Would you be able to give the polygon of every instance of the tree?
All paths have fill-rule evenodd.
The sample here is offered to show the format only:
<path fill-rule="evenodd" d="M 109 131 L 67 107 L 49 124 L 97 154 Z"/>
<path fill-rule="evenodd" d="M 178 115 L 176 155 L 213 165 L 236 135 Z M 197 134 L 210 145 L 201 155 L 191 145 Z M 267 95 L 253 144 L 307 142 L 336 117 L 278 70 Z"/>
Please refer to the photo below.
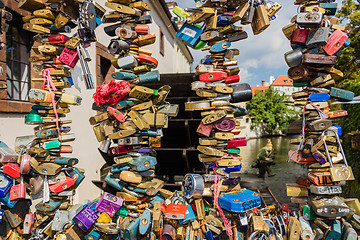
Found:
<path fill-rule="evenodd" d="M 252 129 L 258 124 L 262 123 L 265 132 L 272 134 L 281 130 L 285 130 L 288 126 L 296 117 L 296 112 L 287 105 L 285 101 L 287 97 L 282 93 L 276 90 L 270 88 L 263 92 L 257 93 L 246 105 L 246 107 L 249 112 L 249 116 L 252 120 L 251 127 Z"/>
<path fill-rule="evenodd" d="M 341 82 L 337 82 L 337 87 L 354 92 L 356 96 L 360 96 L 360 6 L 359 2 L 351 0 L 344 0 L 342 9 L 338 12 L 337 16 L 341 18 L 344 22 L 348 22 L 347 26 L 351 27 L 353 31 L 348 35 L 351 43 L 350 46 L 343 48 L 343 54 L 338 57 L 336 67 L 344 73 L 344 78 Z M 352 149 L 349 141 L 351 138 L 346 134 L 360 127 L 360 104 L 349 104 L 342 107 L 348 111 L 348 116 L 341 119 L 339 124 L 342 128 L 343 147 L 345 151 L 346 158 L 354 173 L 358 173 L 360 170 L 360 164 L 358 160 L 360 152 L 359 149 Z M 358 177 L 355 181 L 349 181 L 343 190 L 343 195 L 346 197 L 360 197 L 360 180 Z"/>

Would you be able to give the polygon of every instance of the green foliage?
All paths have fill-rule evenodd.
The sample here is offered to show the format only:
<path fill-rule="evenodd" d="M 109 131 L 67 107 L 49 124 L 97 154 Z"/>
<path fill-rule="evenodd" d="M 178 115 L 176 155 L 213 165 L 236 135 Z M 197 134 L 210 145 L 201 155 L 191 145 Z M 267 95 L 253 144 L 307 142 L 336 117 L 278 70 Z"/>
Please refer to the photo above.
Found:
<path fill-rule="evenodd" d="M 270 88 L 263 92 L 257 93 L 246 105 L 246 107 L 249 112 L 249 117 L 252 119 L 251 128 L 254 128 L 257 124 L 262 123 L 264 124 L 264 131 L 271 134 L 280 130 L 285 130 L 291 122 L 295 119 L 296 111 L 292 110 L 285 102 L 287 97 L 282 93 L 276 90 Z"/>
<path fill-rule="evenodd" d="M 351 42 L 350 46 L 343 48 L 343 53 L 337 60 L 337 65 L 336 67 L 344 73 L 344 79 L 340 82 L 337 83 L 337 87 L 354 92 L 356 97 L 360 95 L 360 6 L 357 1 L 349 0 L 344 0 L 342 9 L 339 11 L 337 16 L 341 18 L 343 21 L 349 23 L 346 25 L 353 29 L 349 36 Z M 360 104 L 349 104 L 342 107 L 348 111 L 348 116 L 340 120 L 339 124 L 342 128 L 343 147 L 345 151 L 346 158 L 350 166 L 352 167 L 356 180 L 348 182 L 343 190 L 343 197 L 355 197 L 360 198 L 360 179 L 357 174 L 360 170 L 360 163 L 358 160 L 360 153 L 360 151 L 351 148 L 351 137 L 346 134 L 359 128 L 360 128 Z"/>

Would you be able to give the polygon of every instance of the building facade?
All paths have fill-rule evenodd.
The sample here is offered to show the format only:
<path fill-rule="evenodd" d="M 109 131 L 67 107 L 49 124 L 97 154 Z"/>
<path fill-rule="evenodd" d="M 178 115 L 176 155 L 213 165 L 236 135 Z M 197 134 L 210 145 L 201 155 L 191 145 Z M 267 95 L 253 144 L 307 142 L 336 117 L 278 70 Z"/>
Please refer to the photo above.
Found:
<path fill-rule="evenodd" d="M 293 80 L 291 79 L 286 75 L 279 75 L 274 81 L 271 85 L 271 87 L 272 89 L 280 91 L 282 93 L 287 96 L 291 96 L 293 92 L 297 92 L 302 90 L 302 88 L 300 87 L 294 87 L 293 84 Z"/>
<path fill-rule="evenodd" d="M 34 53 L 31 49 L 34 34 L 22 29 L 22 17 L 30 13 L 17 8 L 19 0 L 3 0 L 7 10 L 13 13 L 13 20 L 10 24 L 8 32 L 4 32 L 1 38 L 1 43 L 6 43 L 6 47 L 0 50 L 0 140 L 14 148 L 16 136 L 33 135 L 33 126 L 24 124 L 24 115 L 29 113 L 32 105 L 28 101 L 28 92 L 31 87 L 40 88 L 42 83 L 33 83 L 30 78 L 41 78 L 40 73 L 34 71 L 33 66 L 28 59 Z M 91 109 L 93 101 L 92 96 L 96 89 L 86 89 L 79 63 L 71 70 L 74 86 L 66 92 L 82 96 L 82 104 L 78 106 L 72 106 L 71 111 L 67 116 L 72 122 L 72 131 L 76 136 L 76 140 L 71 143 L 74 150 L 72 156 L 77 157 L 79 161 L 78 167 L 86 170 L 85 174 L 86 178 L 78 189 L 74 198 L 74 202 L 82 202 L 86 199 L 92 199 L 100 196 L 100 190 L 92 184 L 91 180 L 99 180 L 100 176 L 99 170 L 105 162 L 97 150 L 99 146 L 88 119 L 97 113 Z M 150 32 L 156 34 L 156 43 L 145 47 L 153 51 L 152 56 L 158 60 L 158 70 L 162 73 L 186 73 L 190 72 L 193 57 L 185 44 L 175 38 L 177 27 L 171 20 L 171 15 L 164 0 L 144 0 L 153 8 L 149 13 L 153 22 L 150 26 Z M 102 24 L 95 30 L 97 41 L 87 49 L 92 59 L 88 64 L 96 85 L 102 84 L 105 80 L 111 80 L 110 74 L 115 70 L 110 61 L 113 57 L 106 51 L 110 40 L 102 28 L 110 24 Z M 109 12 L 112 11 L 105 7 L 105 0 L 95 1 Z"/>

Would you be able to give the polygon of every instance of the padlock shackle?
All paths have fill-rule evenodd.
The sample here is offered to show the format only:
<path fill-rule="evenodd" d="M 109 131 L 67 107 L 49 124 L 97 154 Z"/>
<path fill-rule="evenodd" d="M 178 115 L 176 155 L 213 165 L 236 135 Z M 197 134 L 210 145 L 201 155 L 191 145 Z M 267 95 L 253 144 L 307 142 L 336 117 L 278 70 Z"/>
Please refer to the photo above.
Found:
<path fill-rule="evenodd" d="M 348 167 L 349 166 L 347 162 L 343 148 L 339 137 L 337 132 L 332 129 L 327 129 L 322 132 L 321 137 L 325 136 L 326 132 L 330 131 L 334 133 L 337 139 L 341 152 L 346 167 Z M 330 154 L 325 139 L 324 144 L 324 145 L 328 160 L 330 164 L 331 168 L 333 168 L 334 167 L 332 162 Z"/>

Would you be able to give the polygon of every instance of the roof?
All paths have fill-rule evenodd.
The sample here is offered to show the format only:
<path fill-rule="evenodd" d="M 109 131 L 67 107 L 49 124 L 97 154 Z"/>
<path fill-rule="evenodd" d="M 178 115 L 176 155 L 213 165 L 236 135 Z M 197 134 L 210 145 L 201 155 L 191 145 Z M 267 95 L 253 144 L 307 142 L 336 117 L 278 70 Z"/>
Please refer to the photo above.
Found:
<path fill-rule="evenodd" d="M 292 79 L 291 79 L 286 75 L 279 75 L 272 84 L 271 86 L 293 86 Z"/>
<path fill-rule="evenodd" d="M 269 87 L 270 86 L 258 86 L 254 87 L 251 87 L 252 95 L 254 96 L 257 91 L 262 91 L 262 92 L 266 91 Z"/>

